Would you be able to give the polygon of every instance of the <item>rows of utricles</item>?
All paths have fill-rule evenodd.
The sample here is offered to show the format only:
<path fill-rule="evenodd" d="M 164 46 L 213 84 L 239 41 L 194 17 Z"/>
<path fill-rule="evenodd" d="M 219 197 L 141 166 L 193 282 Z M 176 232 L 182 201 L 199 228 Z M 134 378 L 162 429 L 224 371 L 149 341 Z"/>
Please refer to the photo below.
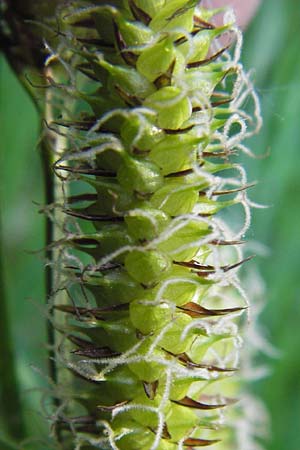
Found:
<path fill-rule="evenodd" d="M 250 118 L 240 109 L 250 85 L 236 60 L 238 48 L 232 57 L 217 38 L 225 32 L 234 38 L 235 30 L 231 23 L 217 28 L 209 22 L 215 12 L 202 9 L 195 0 L 117 0 L 90 4 L 82 1 L 59 11 L 58 46 L 47 61 L 50 85 L 64 99 L 63 110 L 52 124 L 68 143 L 53 166 L 64 195 L 64 203 L 55 207 L 64 211 L 63 236 L 56 244 L 60 250 L 58 271 L 63 274 L 56 291 L 66 290 L 69 303 L 59 304 L 53 295 L 61 336 L 58 347 L 58 357 L 63 365 L 67 365 L 74 378 L 55 417 L 57 429 L 66 447 L 80 449 L 162 450 L 191 449 L 215 444 L 222 438 L 219 448 L 232 448 L 231 435 L 226 426 L 222 428 L 224 407 L 234 402 L 235 385 L 230 379 L 238 368 L 239 328 L 245 304 L 235 270 L 242 262 L 240 240 L 248 222 L 247 186 L 243 169 L 230 161 L 230 155 L 239 148 Z M 216 214 L 223 208 L 242 203 L 246 214 L 246 224 L 243 230 L 234 234 Z M 61 326 L 62 313 L 66 322 Z"/>

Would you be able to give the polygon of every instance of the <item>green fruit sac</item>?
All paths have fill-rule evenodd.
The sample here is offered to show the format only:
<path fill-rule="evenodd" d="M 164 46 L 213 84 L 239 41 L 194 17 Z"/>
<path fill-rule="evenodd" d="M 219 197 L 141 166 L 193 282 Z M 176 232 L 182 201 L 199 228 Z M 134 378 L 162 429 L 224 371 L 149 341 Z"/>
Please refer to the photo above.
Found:
<path fill-rule="evenodd" d="M 183 91 L 174 86 L 166 86 L 146 98 L 145 105 L 147 106 L 157 113 L 157 125 L 161 128 L 175 130 L 181 127 L 184 122 L 190 118 L 192 110 L 190 101 L 185 96 Z"/>
<path fill-rule="evenodd" d="M 124 161 L 121 165 L 118 170 L 117 178 L 121 186 L 125 189 L 129 191 L 136 192 L 142 195 L 145 194 L 150 194 L 154 192 L 163 185 L 163 179 L 158 168 L 157 169 L 156 165 L 148 161 L 140 161 L 133 158 L 129 157 L 124 158 Z"/>

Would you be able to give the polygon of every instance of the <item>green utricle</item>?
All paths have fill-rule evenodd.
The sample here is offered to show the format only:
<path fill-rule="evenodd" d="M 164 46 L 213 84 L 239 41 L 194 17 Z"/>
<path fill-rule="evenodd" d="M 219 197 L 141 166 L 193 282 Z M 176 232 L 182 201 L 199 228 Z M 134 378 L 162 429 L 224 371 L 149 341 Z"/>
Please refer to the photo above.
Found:
<path fill-rule="evenodd" d="M 70 374 L 61 378 L 59 392 L 66 390 L 55 418 L 61 444 L 66 449 L 174 450 L 214 446 L 220 438 L 228 449 L 233 450 L 230 428 L 223 419 L 237 389 L 233 376 L 237 368 L 243 306 L 236 269 L 242 260 L 236 228 L 235 235 L 217 212 L 240 203 L 245 206 L 243 170 L 230 161 L 231 152 L 238 148 L 248 116 L 241 111 L 242 86 L 246 79 L 239 64 L 222 45 L 219 36 L 228 30 L 234 35 L 236 29 L 230 24 L 217 28 L 209 22 L 212 13 L 198 6 L 198 0 L 119 0 L 87 2 L 80 0 L 57 10 L 59 29 L 53 39 L 46 69 L 50 91 L 48 100 L 51 113 L 52 128 L 56 128 L 55 168 L 58 197 L 56 202 L 58 238 L 54 245 L 56 253 L 57 291 L 53 298 L 58 339 L 57 358 Z"/>

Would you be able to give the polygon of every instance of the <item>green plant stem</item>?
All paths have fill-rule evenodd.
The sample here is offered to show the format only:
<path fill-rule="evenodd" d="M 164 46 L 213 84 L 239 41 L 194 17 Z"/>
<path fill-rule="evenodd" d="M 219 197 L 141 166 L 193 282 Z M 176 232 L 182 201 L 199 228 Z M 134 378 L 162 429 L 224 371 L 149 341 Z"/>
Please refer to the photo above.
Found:
<path fill-rule="evenodd" d="M 52 218 L 46 215 L 45 228 L 45 258 L 47 263 L 45 266 L 45 279 L 46 305 L 48 305 L 47 340 L 49 348 L 48 355 L 48 374 L 55 386 L 68 381 L 70 374 L 66 371 L 58 370 L 57 347 L 59 340 L 59 333 L 54 325 L 59 323 L 61 317 L 56 315 L 54 307 L 56 303 L 67 303 L 68 301 L 65 291 L 56 292 L 58 285 L 58 280 L 59 274 L 53 267 L 53 262 L 60 258 L 56 250 L 51 247 L 52 243 L 61 238 L 61 232 L 55 225 Z M 46 129 L 40 145 L 44 177 L 44 189 L 45 201 L 47 205 L 51 205 L 61 200 L 62 195 L 61 186 L 54 175 L 53 168 L 53 150 L 59 153 L 64 146 L 65 142 L 63 138 L 63 140 L 49 129 Z M 51 103 L 51 94 L 45 98 L 45 118 L 47 123 L 51 123 L 53 119 L 53 113 Z M 58 411 L 61 406 L 61 399 L 55 394 L 53 400 L 54 411 Z M 62 443 L 62 438 L 60 429 L 55 426 L 55 433 L 57 442 Z M 55 211 L 55 221 L 59 222 L 64 215 L 59 211 Z"/>
<path fill-rule="evenodd" d="M 54 190 L 53 177 L 50 160 L 51 162 L 49 143 L 49 136 L 45 135 L 41 143 L 41 156 L 44 175 L 44 188 L 46 205 L 52 204 L 54 200 Z M 53 223 L 48 216 L 45 220 L 45 241 L 46 245 L 45 256 L 47 263 L 45 266 L 45 282 L 46 304 L 48 303 L 53 291 L 53 272 L 51 264 L 53 256 L 53 250 L 49 247 L 53 239 Z M 47 322 L 47 338 L 49 347 L 48 360 L 48 365 L 49 375 L 55 384 L 57 381 L 57 374 L 55 358 L 55 332 L 51 321 L 53 314 L 53 307 L 49 311 L 50 316 Z"/>
<path fill-rule="evenodd" d="M 51 305 L 48 311 L 47 329 L 48 357 L 48 369 L 49 377 L 56 386 L 59 382 L 56 353 L 57 333 L 53 324 L 56 319 L 55 315 L 54 304 L 50 302 L 53 297 L 55 288 L 55 277 L 53 267 L 53 262 L 55 258 L 55 252 L 50 245 L 55 239 L 56 235 L 53 222 L 50 217 L 46 215 L 45 220 L 45 254 L 46 264 L 44 269 L 45 291 L 45 295 L 46 305 Z M 56 144 L 56 137 L 48 130 L 45 134 L 40 144 L 41 152 L 41 157 L 44 176 L 44 189 L 45 201 L 48 206 L 55 202 L 56 198 L 57 182 L 55 184 L 52 167 L 52 146 Z M 53 398 L 53 406 L 56 411 L 61 405 L 60 399 L 55 395 Z M 60 443 L 62 439 L 60 430 L 55 428 L 56 441 Z M 60 297 L 63 295 L 61 292 Z"/>
<path fill-rule="evenodd" d="M 2 245 L 0 251 L 0 338 L 1 347 L 0 351 L 1 355 L 0 360 L 0 409 L 2 422 L 9 436 L 18 441 L 22 440 L 25 436 L 25 429 L 22 415 L 21 398 L 15 363 L 14 354 L 12 343 L 12 336 L 10 327 L 9 316 L 7 305 L 7 298 L 5 294 L 4 278 L 3 274 L 4 266 L 2 255 Z M 1 234 L 1 219 L 0 217 L 0 236 Z"/>

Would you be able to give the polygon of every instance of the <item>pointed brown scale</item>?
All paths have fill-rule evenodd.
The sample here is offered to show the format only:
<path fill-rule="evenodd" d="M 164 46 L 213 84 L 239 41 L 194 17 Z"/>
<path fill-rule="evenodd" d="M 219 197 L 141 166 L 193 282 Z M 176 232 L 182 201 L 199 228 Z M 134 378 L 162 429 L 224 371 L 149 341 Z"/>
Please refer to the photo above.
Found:
<path fill-rule="evenodd" d="M 121 267 L 122 266 L 118 263 L 105 263 L 99 267 L 95 267 L 89 265 L 85 267 L 84 271 L 80 270 L 80 268 L 75 266 L 67 265 L 66 264 L 65 269 L 75 270 L 74 271 L 80 278 L 83 274 L 83 272 L 88 272 L 86 271 L 92 270 L 92 274 L 88 274 L 92 279 L 94 275 L 94 272 L 102 272 L 117 269 Z M 75 238 L 71 241 L 78 243 L 86 243 L 86 245 L 90 244 L 91 245 L 97 245 L 98 241 L 92 239 L 86 238 Z M 116 307 L 118 305 L 116 305 L 112 307 Z M 123 304 L 118 306 L 123 306 Z"/>
<path fill-rule="evenodd" d="M 119 85 L 115 85 L 115 89 L 120 97 L 126 104 L 126 105 L 131 107 L 134 106 L 139 106 L 142 104 L 142 100 L 138 98 L 139 97 L 130 94 L 124 91 Z"/>
<path fill-rule="evenodd" d="M 98 347 L 94 346 L 92 342 L 86 340 L 78 337 L 74 335 L 69 335 L 68 338 L 70 341 L 79 347 L 79 349 L 71 351 L 71 353 L 82 356 L 93 358 L 107 358 L 119 356 L 121 354 L 114 351 L 108 347 Z"/>
<path fill-rule="evenodd" d="M 198 364 L 197 367 L 205 369 L 209 371 L 216 372 L 224 373 L 231 372 L 235 372 L 239 369 L 237 368 L 227 368 L 229 367 L 224 368 L 217 366 L 209 364 Z"/>
<path fill-rule="evenodd" d="M 207 109 L 202 106 L 193 106 L 192 109 L 192 113 L 203 111 L 203 109 Z"/>
<path fill-rule="evenodd" d="M 194 125 L 191 125 L 185 128 L 172 130 L 173 129 L 163 129 L 163 130 L 166 134 L 173 135 L 185 133 L 193 129 Z"/>
<path fill-rule="evenodd" d="M 141 150 L 136 147 L 133 147 L 132 150 L 133 154 L 136 155 L 140 156 L 144 156 L 148 155 L 151 151 L 150 149 L 148 150 Z"/>
<path fill-rule="evenodd" d="M 234 193 L 243 191 L 256 185 L 255 181 L 254 183 L 249 183 L 245 185 L 241 186 L 237 188 L 224 190 L 218 191 L 216 191 L 212 192 L 212 195 L 217 196 L 221 195 L 225 195 Z"/>
<path fill-rule="evenodd" d="M 68 369 L 74 376 L 78 378 L 94 385 L 95 384 L 97 385 L 102 382 L 97 380 L 90 378 L 87 374 L 86 377 L 83 373 L 79 373 L 76 369 L 72 367 L 68 367 Z"/>
<path fill-rule="evenodd" d="M 92 343 L 91 342 L 77 336 L 73 335 L 68 335 L 68 339 L 73 343 L 79 347 L 82 348 L 87 348 L 91 347 Z"/>
<path fill-rule="evenodd" d="M 99 272 L 103 272 L 118 269 L 122 266 L 121 265 L 120 263 L 113 263 L 109 262 L 97 267 L 99 268 L 91 269 Z M 116 309 L 117 307 L 122 308 L 126 306 L 127 306 L 128 309 L 128 303 L 120 305 L 114 305 L 110 307 Z M 108 306 L 107 309 L 109 308 Z"/>
<path fill-rule="evenodd" d="M 71 23 L 71 26 L 76 27 L 84 27 L 90 29 L 94 29 L 96 28 L 94 20 L 92 19 L 86 18 L 88 19 L 80 19 L 77 21 Z"/>
<path fill-rule="evenodd" d="M 237 368 L 222 368 L 214 365 L 202 363 L 196 363 L 190 359 L 190 357 L 185 353 L 175 354 L 165 349 L 163 349 L 166 353 L 176 358 L 176 359 L 187 367 L 192 369 L 195 368 L 205 369 L 209 371 L 222 372 L 223 373 L 229 372 L 233 372 L 237 371 Z"/>
<path fill-rule="evenodd" d="M 102 317 L 97 317 L 97 314 L 93 312 L 93 309 L 68 305 L 54 305 L 54 308 L 62 312 L 63 312 L 74 315 L 85 316 L 92 316 L 100 320 L 102 320 Z"/>
<path fill-rule="evenodd" d="M 115 352 L 108 347 L 96 347 L 92 345 L 89 347 L 83 348 L 76 350 L 72 351 L 72 353 L 81 356 L 83 356 L 91 358 L 110 358 L 120 356 L 120 353 L 116 352 Z"/>
<path fill-rule="evenodd" d="M 114 32 L 115 38 L 116 43 L 121 56 L 126 63 L 131 66 L 135 67 L 138 57 L 138 55 L 137 55 L 131 51 L 128 50 L 128 47 L 115 21 L 113 21 Z"/>
<path fill-rule="evenodd" d="M 164 423 L 163 428 L 162 435 L 163 439 L 171 439 L 171 434 L 170 434 L 166 423 Z"/>
<path fill-rule="evenodd" d="M 225 99 L 217 101 L 215 101 L 211 102 L 211 106 L 214 107 L 220 106 L 230 103 L 232 100 L 232 98 L 225 98 Z"/>
<path fill-rule="evenodd" d="M 228 94 L 229 93 L 227 93 L 220 91 L 217 91 L 213 92 L 212 96 L 215 97 L 222 99 L 226 98 Z"/>
<path fill-rule="evenodd" d="M 121 51 L 120 53 L 122 57 L 127 64 L 128 65 L 134 67 L 136 66 L 137 58 L 138 60 L 138 55 L 130 51 Z"/>
<path fill-rule="evenodd" d="M 174 41 L 175 46 L 176 45 L 180 45 L 186 42 L 187 42 L 187 40 L 186 36 L 183 36 Z M 194 28 L 190 34 L 192 36 L 194 36 L 198 34 L 201 30 L 200 28 L 195 28 L 195 30 Z"/>
<path fill-rule="evenodd" d="M 121 216 L 112 216 L 94 215 L 83 213 L 73 210 L 67 209 L 63 209 L 63 212 L 68 215 L 71 216 L 83 219 L 84 220 L 98 222 L 103 222 L 107 221 L 112 222 L 123 222 L 125 217 Z"/>
<path fill-rule="evenodd" d="M 211 63 L 224 53 L 230 46 L 227 46 L 223 48 L 219 50 L 219 51 L 207 58 L 202 60 L 189 63 L 186 66 L 187 69 L 191 69 L 195 68 Z"/>
<path fill-rule="evenodd" d="M 146 25 L 147 25 L 151 22 L 152 18 L 144 11 L 136 5 L 136 4 L 133 0 L 129 0 L 128 3 L 129 6 L 132 13 L 132 14 L 136 20 L 140 21 Z"/>
<path fill-rule="evenodd" d="M 222 395 L 222 400 L 225 404 L 225 406 L 228 406 L 236 404 L 236 403 L 240 400 L 235 398 L 229 397 L 223 397 Z M 217 396 L 213 395 L 202 394 L 200 400 L 203 402 L 211 402 L 215 401 L 216 397 Z"/>
<path fill-rule="evenodd" d="M 120 53 L 122 57 L 127 64 L 128 65 L 134 67 L 136 66 L 137 58 L 138 60 L 138 55 L 130 51 L 122 51 Z"/>
<path fill-rule="evenodd" d="M 208 29 L 210 30 L 215 29 L 215 26 L 212 24 L 206 21 L 205 21 L 198 16 L 195 15 L 193 18 L 194 21 L 194 25 L 202 29 Z"/>
<path fill-rule="evenodd" d="M 211 107 L 215 107 L 224 105 L 230 103 L 232 100 L 232 98 L 226 98 L 221 100 L 215 101 L 213 101 L 210 103 Z M 196 106 L 192 108 L 192 113 L 202 111 L 208 108 L 208 107 L 204 105 L 202 106 Z"/>
<path fill-rule="evenodd" d="M 99 244 L 97 240 L 95 239 L 90 238 L 86 237 L 74 237 L 73 239 L 72 237 L 72 242 L 76 244 L 79 244 L 85 246 L 90 246 L 97 247 Z M 67 268 L 71 268 L 69 265 Z"/>
<path fill-rule="evenodd" d="M 127 400 L 125 401 L 119 402 L 113 405 L 98 405 L 97 408 L 98 409 L 105 412 L 111 412 L 115 409 L 119 407 L 125 406 L 125 405 L 129 403 L 129 401 Z"/>
<path fill-rule="evenodd" d="M 69 204 L 72 203 L 87 201 L 95 202 L 98 198 L 97 194 L 78 194 L 80 195 L 76 195 L 67 197 L 67 201 Z"/>
<path fill-rule="evenodd" d="M 193 173 L 194 173 L 194 169 L 190 168 L 192 169 L 188 169 L 176 172 L 171 173 L 165 176 L 166 178 L 171 177 L 179 177 L 189 175 Z M 203 161 L 198 164 L 198 168 L 201 168 L 206 163 Z"/>
<path fill-rule="evenodd" d="M 225 273 L 226 272 L 230 270 L 234 269 L 242 265 L 242 264 L 251 260 L 256 256 L 254 255 L 250 255 L 252 256 L 247 257 L 240 261 L 236 263 L 231 265 L 223 266 L 222 269 Z"/>
<path fill-rule="evenodd" d="M 216 273 L 216 269 L 214 266 L 210 265 L 203 265 L 193 260 L 192 261 L 186 262 L 173 261 L 174 264 L 186 267 L 193 269 L 197 271 L 196 274 L 200 276 L 205 276 L 211 274 Z M 255 256 L 253 255 L 250 256 L 236 263 L 231 265 L 221 266 L 218 268 L 224 272 L 228 272 L 228 271 L 238 267 L 244 263 L 250 260 Z"/>
<path fill-rule="evenodd" d="M 223 152 L 215 151 L 217 152 L 202 152 L 202 156 L 207 158 L 212 157 L 223 158 L 227 158 L 232 155 L 235 155 L 236 153 L 235 151 L 231 150 L 227 150 Z"/>
<path fill-rule="evenodd" d="M 188 438 L 183 442 L 183 446 L 185 447 L 189 447 L 191 449 L 189 450 L 193 450 L 193 447 L 203 447 L 212 445 L 217 443 L 221 441 L 219 439 L 215 440 L 211 440 L 194 438 Z"/>
<path fill-rule="evenodd" d="M 209 243 L 213 245 L 220 246 L 240 245 L 244 244 L 247 242 L 239 240 L 231 241 L 222 240 L 218 239 L 215 239 L 209 242 Z"/>
<path fill-rule="evenodd" d="M 104 320 L 103 315 L 115 312 L 125 311 L 129 309 L 129 304 L 128 303 L 124 304 L 118 304 L 103 308 L 89 308 L 79 307 L 68 305 L 56 305 L 54 306 L 57 310 L 74 315 L 91 316 L 99 320 Z"/>
<path fill-rule="evenodd" d="M 192 0 L 193 1 L 189 1 L 185 2 L 185 4 L 177 9 L 168 17 L 164 20 L 170 21 L 176 18 L 181 16 L 187 12 L 192 9 L 194 9 L 195 5 L 200 2 L 196 1 Z"/>
<path fill-rule="evenodd" d="M 198 217 L 210 217 L 214 215 L 214 213 L 199 213 L 195 215 Z M 171 218 L 175 218 L 179 216 L 171 216 Z"/>
<path fill-rule="evenodd" d="M 177 404 L 181 406 L 202 410 L 212 410 L 220 408 L 223 408 L 228 405 L 226 403 L 218 404 L 208 404 L 200 402 L 198 402 L 186 396 L 183 399 L 179 400 L 172 400 L 172 402 Z"/>
<path fill-rule="evenodd" d="M 171 173 L 165 176 L 166 178 L 175 177 L 179 177 L 189 175 L 193 173 L 195 171 L 192 169 L 187 169 L 185 170 Z"/>
<path fill-rule="evenodd" d="M 209 270 L 203 269 L 205 270 L 199 270 L 196 272 L 195 272 L 197 276 L 204 278 L 207 277 L 212 274 L 216 273 L 216 271 L 214 270 Z M 203 217 L 203 213 L 201 216 Z M 208 217 L 208 215 L 205 216 Z M 221 268 L 220 268 L 221 270 L 223 269 Z"/>
<path fill-rule="evenodd" d="M 176 61 L 176 59 L 174 59 L 171 63 L 166 72 L 161 75 L 154 80 L 154 82 L 153 82 L 157 89 L 159 89 L 163 87 L 169 86 L 171 85 L 173 73 Z"/>
<path fill-rule="evenodd" d="M 100 169 L 95 169 L 87 167 L 73 167 L 62 165 L 54 165 L 54 169 L 62 170 L 73 173 L 84 174 L 97 176 L 110 177 L 116 177 L 116 173 L 111 171 L 108 171 Z"/>
<path fill-rule="evenodd" d="M 77 69 L 82 73 L 89 78 L 94 81 L 99 82 L 99 78 L 95 75 L 95 72 L 91 69 L 89 64 L 87 63 L 84 63 L 77 65 L 76 68 Z"/>
<path fill-rule="evenodd" d="M 65 127 L 67 128 L 71 127 L 82 131 L 87 131 L 93 126 L 95 122 L 93 121 L 92 121 L 85 120 L 77 121 L 57 120 L 55 121 L 53 121 L 52 124 L 59 126 Z"/>
<path fill-rule="evenodd" d="M 166 423 L 164 423 L 162 433 L 162 439 L 171 439 L 171 434 L 170 434 Z M 152 431 L 155 435 L 157 432 L 157 430 L 153 428 L 149 427 L 150 431 Z"/>
<path fill-rule="evenodd" d="M 92 310 L 95 311 L 96 311 L 102 314 L 114 312 L 123 311 L 127 311 L 129 308 L 129 303 L 124 303 L 120 304 L 117 304 L 109 306 L 102 308 L 96 308 Z M 118 264 L 110 264 L 112 267 L 112 265 L 115 267 L 113 268 L 120 267 L 120 265 Z M 107 267 L 106 270 L 111 269 L 111 267 Z"/>
<path fill-rule="evenodd" d="M 246 309 L 245 307 L 226 308 L 224 309 L 208 309 L 193 302 L 189 302 L 184 305 L 176 307 L 179 309 L 190 316 L 191 317 L 195 318 L 202 317 L 221 316 L 237 312 L 240 312 Z"/>
<path fill-rule="evenodd" d="M 153 382 L 147 382 L 143 381 L 143 386 L 145 393 L 150 400 L 153 400 L 155 397 L 159 383 L 159 380 L 157 380 Z"/>
<path fill-rule="evenodd" d="M 210 271 L 214 270 L 214 266 L 210 265 L 203 265 L 197 262 L 197 261 L 192 260 L 190 261 L 173 261 L 174 264 L 190 268 L 195 269 L 200 269 Z"/>

